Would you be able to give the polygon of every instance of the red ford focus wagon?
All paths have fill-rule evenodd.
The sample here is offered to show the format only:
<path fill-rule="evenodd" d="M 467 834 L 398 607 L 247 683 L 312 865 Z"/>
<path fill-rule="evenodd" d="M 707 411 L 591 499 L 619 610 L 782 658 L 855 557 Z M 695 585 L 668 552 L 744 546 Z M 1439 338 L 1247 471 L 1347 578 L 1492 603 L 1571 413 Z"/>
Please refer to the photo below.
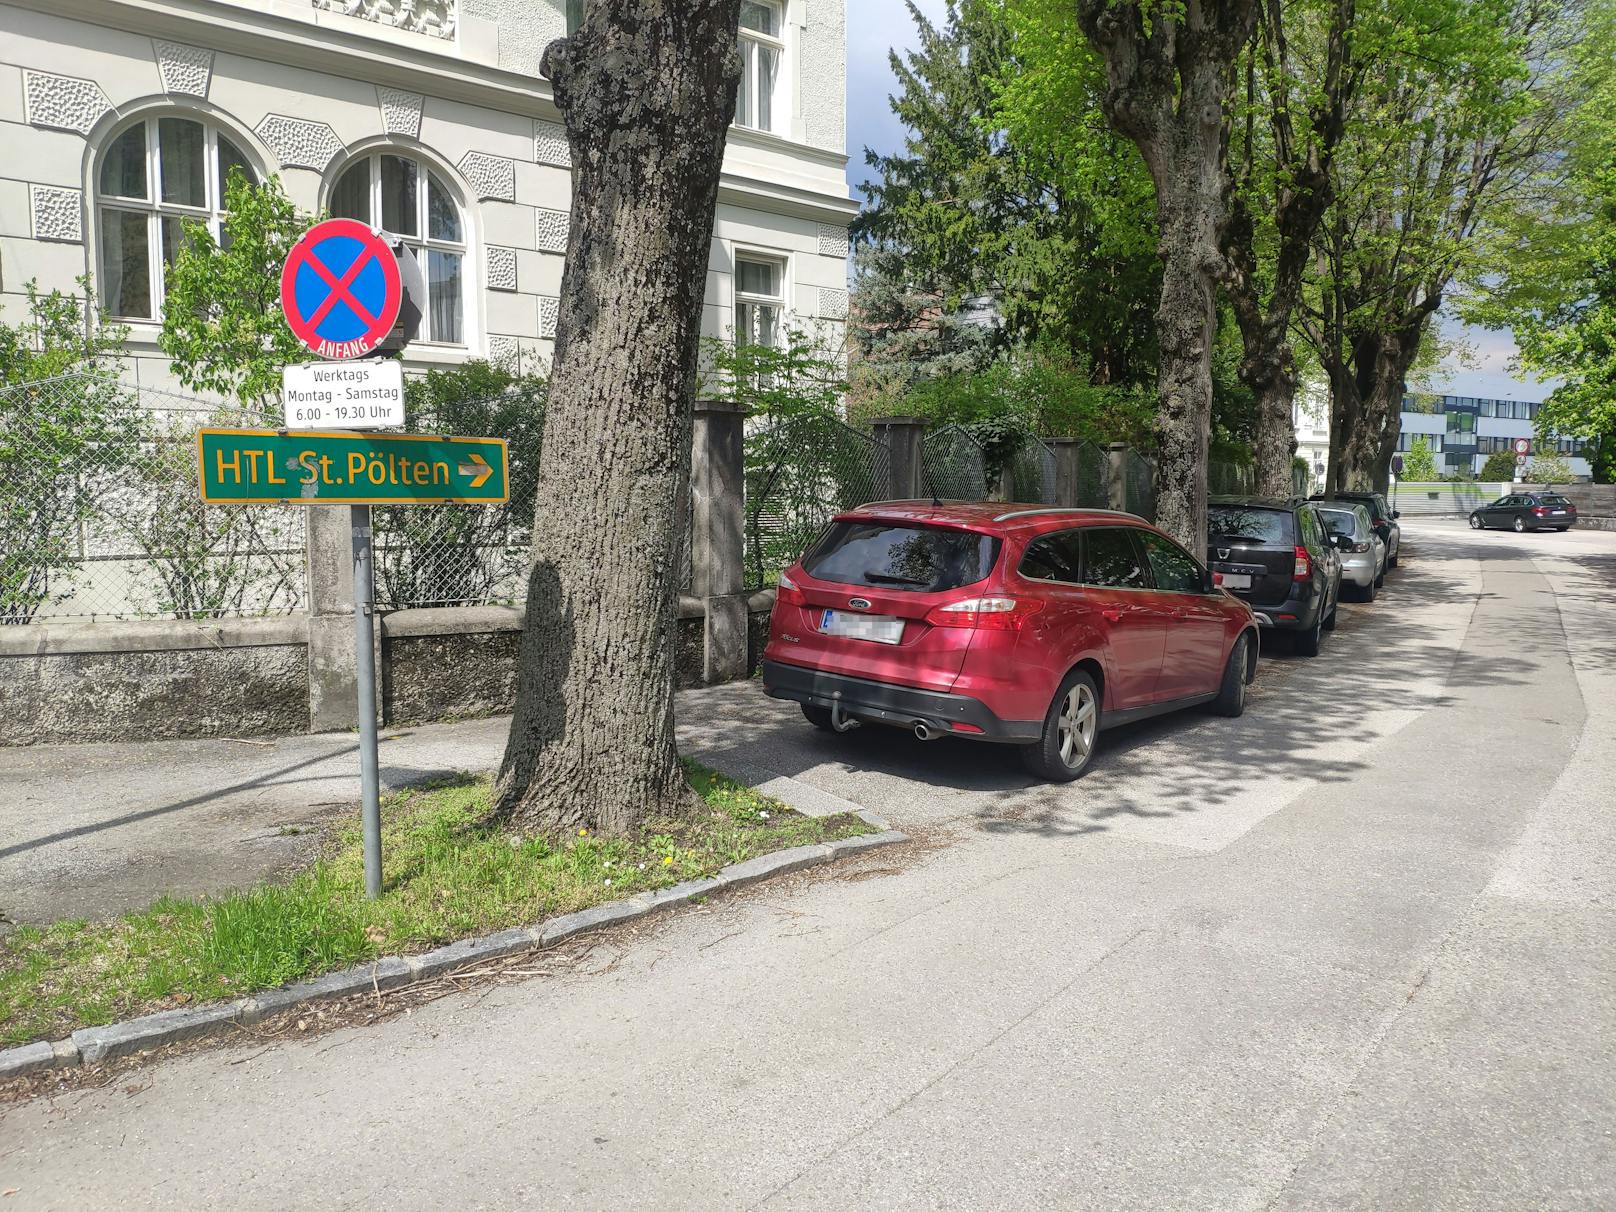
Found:
<path fill-rule="evenodd" d="M 1116 512 L 991 503 L 970 504 L 900 501 L 870 504 L 837 516 L 813 548 L 781 576 L 763 666 L 764 689 L 773 697 L 798 701 L 811 724 L 840 733 L 869 721 L 911 729 L 920 739 L 954 736 L 1019 745 L 1029 770 L 1052 781 L 1075 779 L 1088 765 L 1099 729 L 1206 702 L 1225 715 L 1240 715 L 1257 660 L 1257 628 L 1248 606 L 1222 591 L 1202 562 L 1138 517 Z"/>

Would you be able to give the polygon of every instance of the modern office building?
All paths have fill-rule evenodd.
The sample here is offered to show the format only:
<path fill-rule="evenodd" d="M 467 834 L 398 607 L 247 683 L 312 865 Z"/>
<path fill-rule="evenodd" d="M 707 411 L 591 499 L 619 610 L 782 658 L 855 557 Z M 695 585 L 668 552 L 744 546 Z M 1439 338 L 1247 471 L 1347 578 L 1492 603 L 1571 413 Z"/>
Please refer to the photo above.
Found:
<path fill-rule="evenodd" d="M 569 0 L 7 0 L 0 16 L 0 319 L 21 321 L 24 283 L 72 291 L 83 276 L 93 276 L 101 319 L 128 325 L 136 375 L 153 386 L 173 385 L 156 343 L 163 306 L 165 269 L 187 218 L 219 229 L 224 176 L 235 166 L 259 182 L 275 174 L 299 209 L 357 218 L 406 240 L 415 250 L 428 280 L 428 315 L 409 359 L 417 368 L 485 357 L 542 365 L 551 354 L 570 207 L 570 153 L 539 59 L 582 8 Z M 792 321 L 838 327 L 847 317 L 847 224 L 856 212 L 845 175 L 845 0 L 743 0 L 741 38 L 746 74 L 724 160 L 707 283 L 704 331 L 716 336 L 741 328 L 754 340 L 771 341 Z"/>
<path fill-rule="evenodd" d="M 1423 438 L 1445 474 L 1475 476 L 1492 453 L 1511 450 L 1518 438 L 1531 439 L 1535 454 L 1554 453 L 1565 459 L 1574 474 L 1585 478 L 1591 475 L 1584 439 L 1553 439 L 1551 452 L 1535 436 L 1535 421 L 1541 405 L 1538 401 L 1410 393 L 1404 397 L 1398 450 L 1406 453 L 1417 439 Z"/>

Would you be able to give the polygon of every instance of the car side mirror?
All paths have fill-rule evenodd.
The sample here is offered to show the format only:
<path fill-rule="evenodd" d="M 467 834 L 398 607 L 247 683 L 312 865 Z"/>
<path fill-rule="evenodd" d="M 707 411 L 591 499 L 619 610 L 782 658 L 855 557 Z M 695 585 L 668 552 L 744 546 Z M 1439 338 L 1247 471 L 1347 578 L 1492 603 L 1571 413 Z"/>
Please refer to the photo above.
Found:
<path fill-rule="evenodd" d="M 1394 520 L 1400 518 L 1400 511 L 1392 510 L 1391 516 Z"/>

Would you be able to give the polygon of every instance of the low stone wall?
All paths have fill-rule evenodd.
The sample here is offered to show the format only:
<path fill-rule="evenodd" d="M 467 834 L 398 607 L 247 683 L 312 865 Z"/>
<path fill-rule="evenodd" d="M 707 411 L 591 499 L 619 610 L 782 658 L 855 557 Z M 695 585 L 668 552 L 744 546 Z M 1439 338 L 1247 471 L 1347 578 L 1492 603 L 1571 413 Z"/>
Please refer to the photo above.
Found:
<path fill-rule="evenodd" d="M 302 615 L 278 618 L 185 622 L 59 624 L 40 623 L 0 630 L 0 745 L 291 734 L 309 730 L 307 631 Z"/>
<path fill-rule="evenodd" d="M 299 615 L 276 618 L 186 622 L 40 623 L 0 630 L 0 746 L 83 742 L 292 735 L 310 732 L 309 619 Z M 514 707 L 522 621 L 520 609 L 483 607 L 397 611 L 380 617 L 380 688 L 383 719 L 389 726 L 501 715 Z M 699 598 L 681 598 L 675 638 L 676 685 L 686 689 L 703 684 L 705 605 Z M 755 671 L 766 636 L 772 590 L 748 599 L 748 656 Z"/>

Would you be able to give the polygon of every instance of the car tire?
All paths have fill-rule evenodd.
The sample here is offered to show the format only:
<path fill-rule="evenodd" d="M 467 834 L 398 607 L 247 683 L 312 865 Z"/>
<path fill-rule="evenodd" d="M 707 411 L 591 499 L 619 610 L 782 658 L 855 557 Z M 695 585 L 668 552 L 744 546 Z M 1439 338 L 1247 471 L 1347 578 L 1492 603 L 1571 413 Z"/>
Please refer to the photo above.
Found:
<path fill-rule="evenodd" d="M 805 719 L 817 729 L 827 732 L 835 733 L 831 710 L 825 707 L 803 702 L 800 706 Z"/>
<path fill-rule="evenodd" d="M 1398 567 L 1399 563 L 1400 553 L 1398 549 L 1394 548 L 1388 558 L 1387 565 L 1388 569 Z"/>
<path fill-rule="evenodd" d="M 1388 566 L 1383 566 L 1373 582 L 1374 587 L 1377 590 L 1384 587 L 1385 583 Z"/>
<path fill-rule="evenodd" d="M 1311 629 L 1295 633 L 1294 642 L 1295 650 L 1298 655 L 1315 658 L 1321 650 L 1324 615 L 1322 606 L 1319 615 Z"/>
<path fill-rule="evenodd" d="M 1481 517 L 1478 513 L 1474 513 L 1470 516 L 1469 523 L 1471 528 L 1475 530 L 1480 530 L 1485 529 L 1485 524 Z"/>
<path fill-rule="evenodd" d="M 1569 529 L 1569 527 L 1563 526 L 1553 528 L 1559 533 L 1563 533 Z"/>
<path fill-rule="evenodd" d="M 1253 641 L 1250 632 L 1245 632 L 1238 638 L 1230 653 L 1217 698 L 1210 704 L 1213 712 L 1224 717 L 1235 718 L 1241 716 L 1245 709 L 1249 659 L 1248 652 Z"/>
<path fill-rule="evenodd" d="M 1340 587 L 1338 582 L 1336 593 L 1328 614 L 1324 619 L 1323 623 L 1324 629 L 1333 632 L 1337 627 L 1340 595 Z"/>
<path fill-rule="evenodd" d="M 1527 529 L 1524 519 L 1517 515 L 1513 521 L 1513 528 L 1515 532 L 1522 533 Z"/>
<path fill-rule="evenodd" d="M 1368 586 L 1361 591 L 1361 600 L 1368 602 L 1374 602 L 1378 595 L 1378 591 L 1380 587 L 1384 582 L 1384 574 L 1373 579 Z"/>
<path fill-rule="evenodd" d="M 1073 670 L 1061 683 L 1046 713 L 1041 737 L 1038 741 L 1021 747 L 1022 762 L 1028 771 L 1041 779 L 1056 782 L 1069 782 L 1079 777 L 1089 765 L 1098 739 L 1101 714 L 1100 694 L 1092 678 L 1083 670 Z"/>

